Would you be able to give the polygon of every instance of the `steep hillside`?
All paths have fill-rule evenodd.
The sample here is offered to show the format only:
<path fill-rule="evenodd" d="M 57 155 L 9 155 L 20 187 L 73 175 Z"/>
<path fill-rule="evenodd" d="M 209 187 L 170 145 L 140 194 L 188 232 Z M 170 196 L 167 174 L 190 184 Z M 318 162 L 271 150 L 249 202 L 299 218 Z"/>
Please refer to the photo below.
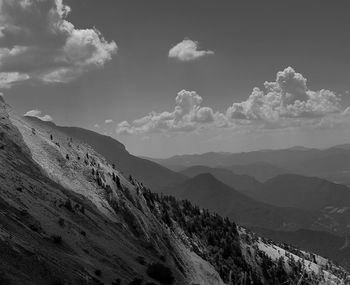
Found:
<path fill-rule="evenodd" d="M 1 188 L 0 197 L 1 209 L 0 248 L 2 260 L 0 264 L 0 284 L 98 284 L 117 284 L 139 279 L 150 282 L 154 280 L 147 271 L 154 264 L 161 264 L 171 270 L 172 284 L 200 283 L 209 280 L 214 284 L 222 284 L 221 279 L 212 266 L 190 250 L 156 218 L 152 215 L 141 193 L 103 158 L 87 145 L 79 143 L 54 129 L 44 128 L 18 116 L 1 102 L 0 109 L 0 182 Z"/>
<path fill-rule="evenodd" d="M 349 245 L 348 236 L 340 236 L 326 232 L 315 231 L 311 230 L 303 229 L 291 232 L 273 231 L 271 230 L 254 228 L 254 231 L 258 233 L 259 235 L 270 239 L 276 242 L 285 243 L 295 246 L 305 251 L 310 251 L 326 257 L 330 258 L 336 262 L 343 265 L 348 269 L 350 268 L 350 249 Z"/>
<path fill-rule="evenodd" d="M 335 284 L 347 278 L 348 273 L 343 269 L 319 257 L 314 257 L 310 254 L 303 254 L 294 248 L 284 249 L 236 226 L 233 222 L 199 208 L 186 201 L 178 201 L 174 198 L 153 193 L 134 178 L 125 179 L 121 172 L 91 147 L 46 124 L 23 118 L 11 110 L 4 102 L 0 102 L 0 284 L 28 285 L 81 284 L 146 284 L 180 285 L 187 284 L 278 284 L 285 281 L 296 283 L 300 279 L 300 284 Z M 279 252 L 279 260 L 271 249 Z"/>
<path fill-rule="evenodd" d="M 43 125 L 49 125 L 54 128 L 70 137 L 74 138 L 80 141 L 88 144 L 96 151 L 106 158 L 109 163 L 114 165 L 126 176 L 131 175 L 153 189 L 157 189 L 166 185 L 178 183 L 184 181 L 186 178 L 182 175 L 176 172 L 174 172 L 154 162 L 131 155 L 126 149 L 125 146 L 116 140 L 108 136 L 102 135 L 92 131 L 75 127 L 66 127 L 58 126 L 52 123 L 43 122 L 34 117 L 26 117 L 36 124 Z"/>
<path fill-rule="evenodd" d="M 312 253 L 306 252 L 285 244 L 279 244 L 261 237 L 242 227 L 235 227 L 227 218 L 223 219 L 219 216 L 210 214 L 207 210 L 201 210 L 187 201 L 177 202 L 173 197 L 160 195 L 147 192 L 146 198 L 151 209 L 174 231 L 181 225 L 183 235 L 195 237 L 191 240 L 186 240 L 197 254 L 210 261 L 228 284 L 268 284 L 272 285 L 279 284 L 301 284 L 305 285 L 318 284 L 346 284 L 350 277 L 344 269 L 335 265 L 327 259 Z M 238 272 L 235 264 L 245 264 Z M 158 214 L 163 211 L 163 215 Z"/>

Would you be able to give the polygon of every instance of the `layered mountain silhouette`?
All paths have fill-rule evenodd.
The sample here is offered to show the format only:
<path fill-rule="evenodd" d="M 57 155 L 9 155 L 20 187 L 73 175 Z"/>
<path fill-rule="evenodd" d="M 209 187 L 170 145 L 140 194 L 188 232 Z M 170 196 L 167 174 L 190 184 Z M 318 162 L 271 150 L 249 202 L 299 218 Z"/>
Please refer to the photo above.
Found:
<path fill-rule="evenodd" d="M 172 169 L 183 170 L 186 168 L 199 165 L 217 168 L 226 168 L 232 170 L 237 174 L 246 174 L 252 176 L 261 181 L 264 181 L 278 175 L 288 173 L 292 173 L 309 176 L 315 176 L 327 179 L 333 182 L 342 183 L 350 186 L 350 181 L 349 177 L 350 169 L 350 148 L 345 144 L 325 149 L 311 149 L 300 147 L 278 150 L 267 150 L 238 153 L 217 153 L 213 152 L 209 153 L 189 155 L 179 155 L 171 157 L 167 159 L 154 159 L 154 161 Z"/>
<path fill-rule="evenodd" d="M 254 178 L 247 175 L 238 175 L 229 170 L 222 168 L 214 168 L 203 166 L 195 166 L 186 169 L 180 173 L 190 177 L 194 177 L 200 174 L 209 173 L 223 183 L 247 195 L 256 200 L 272 205 L 280 207 L 288 207 L 297 208 L 305 210 L 316 211 L 320 210 L 328 206 L 333 207 L 350 207 L 350 189 L 344 185 L 331 182 L 322 178 L 305 176 L 293 174 L 287 174 L 279 175 L 264 182 L 259 182 Z"/>
<path fill-rule="evenodd" d="M 250 226 L 257 226 L 275 229 L 292 229 L 306 227 L 310 226 L 314 218 L 312 212 L 287 208 L 280 208 L 257 201 L 249 197 L 221 182 L 211 174 L 206 173 L 195 176 L 183 183 L 170 187 L 165 188 L 162 192 L 166 194 L 170 194 L 181 199 L 186 199 L 202 207 L 231 218 L 242 224 Z"/>

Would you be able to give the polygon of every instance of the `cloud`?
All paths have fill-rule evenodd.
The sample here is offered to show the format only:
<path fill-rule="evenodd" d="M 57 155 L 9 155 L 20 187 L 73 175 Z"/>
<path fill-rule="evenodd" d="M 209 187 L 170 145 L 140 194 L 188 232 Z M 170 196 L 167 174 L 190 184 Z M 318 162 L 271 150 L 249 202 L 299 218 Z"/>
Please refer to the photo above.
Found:
<path fill-rule="evenodd" d="M 169 50 L 169 55 L 168 53 L 169 58 L 175 58 L 181 61 L 189 61 L 197 59 L 205 56 L 214 54 L 214 52 L 210 50 L 199 50 L 199 44 L 197 41 L 193 41 L 189 39 L 184 39 L 183 41 L 177 44 Z"/>
<path fill-rule="evenodd" d="M 29 75 L 16 72 L 0 72 L 0 89 L 6 89 L 12 87 L 13 85 L 18 83 L 29 79 Z"/>
<path fill-rule="evenodd" d="M 137 119 L 130 123 L 126 121 L 119 123 L 117 127 L 117 134 L 137 134 L 148 133 L 171 132 L 190 132 L 199 130 L 203 127 L 210 125 L 215 125 L 218 127 L 223 127 L 226 123 L 224 115 L 214 111 L 208 107 L 202 107 L 201 104 L 203 100 L 196 92 L 183 90 L 177 94 L 175 100 L 176 104 L 174 110 L 171 112 L 165 111 L 161 113 L 152 112 L 141 118 Z"/>
<path fill-rule="evenodd" d="M 51 121 L 53 120 L 51 116 L 49 115 L 47 115 L 41 116 L 42 112 L 39 110 L 31 110 L 27 112 L 24 115 L 24 116 L 35 117 L 43 121 Z"/>
<path fill-rule="evenodd" d="M 106 119 L 104 122 L 106 123 L 104 124 L 108 124 L 113 123 L 113 120 L 111 119 Z"/>
<path fill-rule="evenodd" d="M 289 119 L 304 119 L 321 118 L 334 113 L 341 113 L 344 108 L 340 105 L 340 97 L 331 91 L 323 89 L 316 91 L 309 90 L 307 86 L 307 80 L 301 74 L 296 72 L 293 68 L 289 67 L 277 73 L 275 82 L 265 82 L 264 85 L 265 90 L 262 90 L 257 87 L 254 88 L 248 99 L 239 103 L 234 103 L 227 111 L 227 116 L 229 119 L 244 120 L 252 122 L 258 122 L 263 123 L 267 126 L 277 126 L 292 120 Z"/>
<path fill-rule="evenodd" d="M 265 82 L 263 89 L 255 87 L 247 99 L 241 102 L 235 102 L 223 112 L 215 111 L 211 108 L 201 106 L 203 98 L 194 91 L 183 90 L 177 94 L 175 101 L 176 105 L 172 112 L 165 111 L 160 113 L 152 112 L 145 116 L 130 122 L 125 121 L 118 124 L 117 134 L 128 134 L 188 132 L 196 132 L 201 130 L 210 129 L 230 128 L 239 131 L 252 131 L 267 128 L 271 129 L 292 128 L 322 128 L 338 126 L 350 126 L 350 107 L 341 106 L 341 96 L 329 90 L 322 89 L 317 91 L 310 90 L 307 85 L 307 80 L 302 74 L 297 73 L 293 68 L 289 67 L 277 73 L 276 80 L 272 82 Z"/>
<path fill-rule="evenodd" d="M 100 125 L 98 124 L 94 124 L 94 128 L 100 128 Z"/>
<path fill-rule="evenodd" d="M 63 4 L 62 0 L 0 0 L 0 23 L 1 31 L 0 36 L 1 40 L 0 51 L 0 67 L 2 72 L 12 74 L 17 73 L 32 79 L 39 80 L 48 83 L 56 82 L 61 83 L 65 83 L 73 80 L 85 73 L 93 69 L 103 67 L 105 63 L 111 60 L 112 56 L 117 50 L 117 44 L 113 41 L 109 42 L 104 39 L 102 35 L 96 28 L 86 29 L 78 29 L 66 19 L 71 10 L 69 6 Z"/>

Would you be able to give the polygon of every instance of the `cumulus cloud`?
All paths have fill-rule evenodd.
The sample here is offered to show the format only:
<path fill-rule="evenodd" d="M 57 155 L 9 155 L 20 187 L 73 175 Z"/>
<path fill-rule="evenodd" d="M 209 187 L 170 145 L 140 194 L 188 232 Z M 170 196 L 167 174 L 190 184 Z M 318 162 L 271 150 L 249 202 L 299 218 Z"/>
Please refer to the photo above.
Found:
<path fill-rule="evenodd" d="M 189 61 L 194 60 L 207 55 L 211 55 L 215 53 L 214 52 L 210 50 L 199 50 L 199 44 L 197 41 L 193 41 L 189 39 L 184 39 L 183 41 L 177 44 L 169 50 L 169 52 L 168 56 L 171 58 L 175 58 L 182 61 Z"/>
<path fill-rule="evenodd" d="M 41 114 L 43 113 L 39 110 L 31 110 L 27 112 L 24 115 L 24 116 L 35 117 L 43 121 L 51 121 L 53 120 L 51 116 L 46 114 L 47 115 L 42 116 Z"/>
<path fill-rule="evenodd" d="M 340 113 L 344 110 L 340 103 L 340 96 L 331 91 L 323 89 L 316 91 L 309 90 L 307 86 L 307 80 L 301 74 L 296 72 L 293 68 L 289 67 L 284 70 L 277 73 L 276 81 L 272 82 L 265 82 L 264 85 L 265 90 L 255 87 L 247 100 L 238 103 L 234 103 L 227 111 L 227 117 L 231 119 L 261 122 L 271 126 L 278 125 L 291 119 L 297 119 L 320 118 L 335 113 Z"/>
<path fill-rule="evenodd" d="M 105 124 L 108 124 L 113 123 L 113 120 L 111 119 L 106 119 L 105 122 Z"/>
<path fill-rule="evenodd" d="M 16 72 L 0 72 L 0 89 L 4 89 L 12 87 L 13 85 L 18 83 L 29 79 L 29 75 Z"/>
<path fill-rule="evenodd" d="M 182 90 L 177 95 L 175 99 L 176 104 L 174 110 L 170 112 L 166 111 L 160 113 L 152 112 L 141 118 L 137 119 L 130 123 L 126 121 L 119 123 L 117 129 L 117 134 L 137 134 L 157 132 L 189 132 L 199 130 L 202 126 L 215 125 L 218 127 L 223 127 L 227 123 L 224 115 L 218 112 L 214 112 L 210 107 L 202 107 L 201 104 L 203 100 L 202 97 L 193 91 Z"/>
<path fill-rule="evenodd" d="M 64 83 L 75 79 L 91 69 L 103 67 L 106 62 L 111 60 L 112 55 L 118 50 L 115 41 L 107 42 L 96 28 L 86 29 L 78 29 L 66 19 L 71 10 L 69 6 L 63 4 L 62 0 L 0 0 L 0 36 L 1 40 L 0 51 L 0 67 L 3 73 L 8 73 L 10 77 L 16 73 L 24 78 L 30 78 L 40 80 L 47 83 L 56 82 Z"/>
<path fill-rule="evenodd" d="M 194 91 L 183 90 L 177 94 L 175 109 L 171 112 L 165 111 L 160 113 L 152 112 L 145 116 L 130 122 L 125 121 L 118 124 L 117 133 L 122 134 L 138 134 L 156 132 L 189 132 L 212 128 L 234 128 L 238 130 L 256 130 L 264 128 L 274 129 L 279 128 L 313 128 L 337 126 L 350 126 L 350 107 L 342 107 L 340 96 L 329 90 L 324 89 L 313 91 L 308 88 L 306 77 L 289 67 L 277 73 L 276 80 L 272 82 L 265 82 L 263 90 L 256 86 L 246 100 L 233 103 L 225 112 L 215 111 L 211 108 L 201 106 L 203 98 Z"/>

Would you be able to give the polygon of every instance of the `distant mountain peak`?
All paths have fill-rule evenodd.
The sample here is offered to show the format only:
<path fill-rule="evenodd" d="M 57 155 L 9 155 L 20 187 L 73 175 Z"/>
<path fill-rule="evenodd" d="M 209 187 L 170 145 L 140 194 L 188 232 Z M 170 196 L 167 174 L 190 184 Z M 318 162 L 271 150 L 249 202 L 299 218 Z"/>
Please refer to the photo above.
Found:
<path fill-rule="evenodd" d="M 207 173 L 203 173 L 199 174 L 193 178 L 193 181 L 198 181 L 209 182 L 220 183 L 220 184 L 223 182 L 221 182 L 217 179 L 210 173 L 206 172 Z"/>

